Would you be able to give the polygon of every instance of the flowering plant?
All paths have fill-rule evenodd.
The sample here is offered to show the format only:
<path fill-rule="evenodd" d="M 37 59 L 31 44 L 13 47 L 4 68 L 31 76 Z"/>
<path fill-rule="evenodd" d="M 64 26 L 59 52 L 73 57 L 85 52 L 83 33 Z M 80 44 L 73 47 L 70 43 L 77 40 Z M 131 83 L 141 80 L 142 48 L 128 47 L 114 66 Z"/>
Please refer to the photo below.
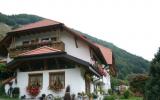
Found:
<path fill-rule="evenodd" d="M 106 77 L 107 76 L 106 71 L 104 68 L 100 67 L 98 67 L 99 73 L 104 76 Z"/>
<path fill-rule="evenodd" d="M 30 95 L 35 96 L 37 96 L 40 92 L 40 86 L 32 85 L 27 87 L 27 91 Z"/>

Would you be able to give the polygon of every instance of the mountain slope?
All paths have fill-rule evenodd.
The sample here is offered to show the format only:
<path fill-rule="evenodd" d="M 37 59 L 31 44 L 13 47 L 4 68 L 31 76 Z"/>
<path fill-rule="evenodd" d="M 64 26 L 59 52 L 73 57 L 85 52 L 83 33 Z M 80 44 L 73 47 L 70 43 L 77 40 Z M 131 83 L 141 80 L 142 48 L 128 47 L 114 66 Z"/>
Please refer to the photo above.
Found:
<path fill-rule="evenodd" d="M 12 28 L 4 23 L 0 23 L 0 41 L 5 35 L 5 33 L 9 32 L 11 29 Z"/>
<path fill-rule="evenodd" d="M 0 13 L 0 22 L 3 23 L 4 23 L 11 26 L 17 27 L 19 25 L 23 25 L 35 22 L 40 20 L 44 18 L 34 15 L 23 14 L 13 15 L 7 15 Z"/>
<path fill-rule="evenodd" d="M 129 74 L 136 73 L 144 73 L 148 72 L 149 66 L 149 62 L 146 60 L 142 58 L 127 52 L 127 51 L 124 50 L 117 47 L 111 43 L 98 39 L 89 35 L 83 33 L 79 31 L 76 31 L 84 35 L 89 39 L 92 41 L 100 44 L 111 49 L 112 49 L 113 52 L 115 57 L 116 66 L 118 70 L 118 78 L 123 79 L 125 79 Z M 5 15 L 1 13 L 0 14 L 0 22 L 12 26 L 14 28 L 18 26 L 24 25 L 26 24 L 35 22 L 40 20 L 44 18 L 38 16 L 25 14 L 15 15 L 10 15 L 12 16 Z M 7 30 L 9 29 L 6 27 L 6 31 Z M 7 25 L 2 24 L 4 25 L 2 26 L 6 26 Z M 3 29 L 5 29 L 4 27 Z M 4 33 L 3 31 L 2 33 Z"/>

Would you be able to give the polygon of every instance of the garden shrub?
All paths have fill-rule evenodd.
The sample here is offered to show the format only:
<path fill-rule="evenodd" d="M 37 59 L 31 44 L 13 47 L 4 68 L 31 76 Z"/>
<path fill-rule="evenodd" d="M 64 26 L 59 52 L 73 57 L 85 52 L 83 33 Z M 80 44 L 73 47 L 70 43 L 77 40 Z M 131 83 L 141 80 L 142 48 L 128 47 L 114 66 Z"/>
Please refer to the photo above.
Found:
<path fill-rule="evenodd" d="M 113 93 L 112 89 L 108 89 L 108 94 L 112 95 Z"/>
<path fill-rule="evenodd" d="M 127 90 L 126 90 L 123 95 L 125 99 L 127 99 L 132 95 L 131 91 Z"/>
<path fill-rule="evenodd" d="M 19 89 L 20 88 L 17 87 L 13 88 L 13 92 L 12 90 L 13 97 L 18 98 L 20 93 Z"/>
<path fill-rule="evenodd" d="M 5 90 L 4 85 L 0 84 L 0 96 L 4 96 L 5 94 Z"/>

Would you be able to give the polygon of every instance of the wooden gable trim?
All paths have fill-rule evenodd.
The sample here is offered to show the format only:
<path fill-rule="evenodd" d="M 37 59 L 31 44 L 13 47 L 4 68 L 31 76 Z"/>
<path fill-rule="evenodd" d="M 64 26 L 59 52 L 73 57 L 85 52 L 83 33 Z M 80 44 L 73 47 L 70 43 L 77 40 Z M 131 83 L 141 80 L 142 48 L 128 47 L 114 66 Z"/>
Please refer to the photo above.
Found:
<path fill-rule="evenodd" d="M 77 37 L 74 37 L 75 43 L 76 48 L 78 48 L 78 44 Z"/>

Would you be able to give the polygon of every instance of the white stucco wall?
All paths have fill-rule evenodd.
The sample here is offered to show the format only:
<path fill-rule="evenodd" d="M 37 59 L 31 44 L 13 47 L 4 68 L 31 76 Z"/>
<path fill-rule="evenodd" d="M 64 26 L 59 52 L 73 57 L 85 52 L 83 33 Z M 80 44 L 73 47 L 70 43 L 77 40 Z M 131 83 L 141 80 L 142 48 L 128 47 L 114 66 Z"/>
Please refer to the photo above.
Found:
<path fill-rule="evenodd" d="M 56 70 L 50 70 L 42 71 L 26 72 L 18 72 L 17 75 L 17 85 L 19 86 L 20 90 L 20 96 L 27 95 L 25 96 L 29 97 L 28 93 L 26 92 L 26 88 L 28 85 L 28 74 L 35 73 L 43 73 L 43 86 L 39 95 L 37 96 L 41 96 L 41 94 L 53 94 L 55 96 L 64 96 L 65 90 L 66 88 L 62 91 L 60 92 L 56 92 L 56 93 L 51 90 L 48 89 L 49 83 L 49 72 L 52 72 L 65 71 L 65 87 L 68 87 L 66 86 L 70 85 L 71 94 L 73 94 L 73 93 L 77 95 L 78 91 L 79 92 L 85 91 L 85 83 L 83 77 L 81 76 L 80 69 L 78 68 L 75 68 L 73 69 Z"/>
<path fill-rule="evenodd" d="M 90 60 L 91 56 L 90 58 L 90 53 L 88 45 L 86 43 L 79 39 L 77 39 L 78 48 L 76 48 L 75 40 L 73 35 L 69 33 L 68 33 L 65 31 L 63 31 L 60 36 L 60 40 L 64 42 L 65 44 L 65 50 L 68 54 L 78 58 L 84 60 L 88 62 L 90 62 L 91 58 Z"/>
<path fill-rule="evenodd" d="M 106 76 L 103 76 L 103 81 L 105 84 L 103 87 L 103 89 L 106 90 L 104 91 L 108 93 L 108 89 L 111 89 L 110 76 L 108 72 Z"/>

